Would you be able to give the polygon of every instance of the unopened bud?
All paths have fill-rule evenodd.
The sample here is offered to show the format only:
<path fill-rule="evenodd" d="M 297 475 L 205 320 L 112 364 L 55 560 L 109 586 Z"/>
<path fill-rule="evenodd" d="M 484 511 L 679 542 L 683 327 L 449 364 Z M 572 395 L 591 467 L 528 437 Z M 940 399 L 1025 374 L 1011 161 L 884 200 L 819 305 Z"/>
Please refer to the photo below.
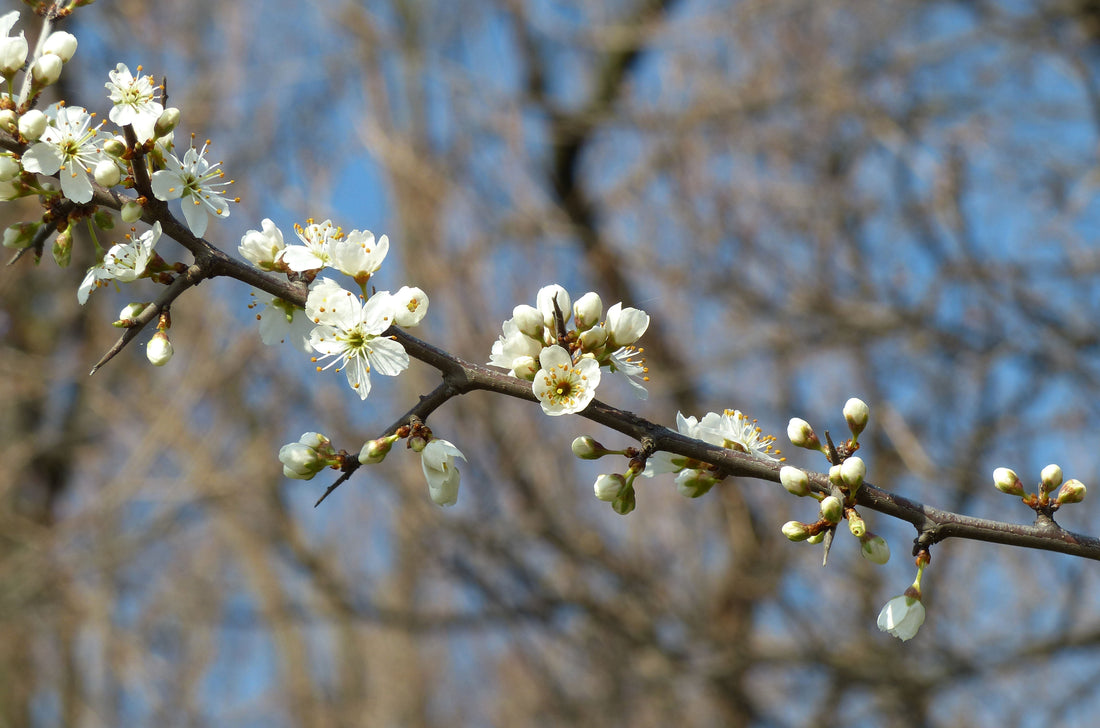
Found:
<path fill-rule="evenodd" d="M 863 483 L 866 472 L 866 466 L 863 460 L 857 456 L 853 456 L 846 459 L 840 466 L 840 477 L 844 484 L 852 492 L 858 489 Z"/>
<path fill-rule="evenodd" d="M 718 480 L 714 475 L 706 471 L 694 469 L 685 469 L 678 474 L 675 481 L 678 492 L 686 498 L 698 498 L 707 493 Z"/>
<path fill-rule="evenodd" d="M 577 328 L 582 331 L 588 330 L 598 323 L 603 312 L 602 301 L 599 295 L 594 292 L 588 292 L 575 302 L 573 307 L 574 311 L 574 322 Z"/>
<path fill-rule="evenodd" d="M 22 222 L 13 224 L 6 229 L 3 234 L 3 246 L 12 249 L 22 249 L 31 245 L 37 232 L 42 223 L 34 222 Z"/>
<path fill-rule="evenodd" d="M 578 340 L 582 351 L 587 352 L 598 352 L 604 348 L 608 339 L 608 331 L 601 325 L 597 325 L 586 330 L 581 333 Z"/>
<path fill-rule="evenodd" d="M 96 164 L 94 171 L 94 176 L 97 183 L 104 187 L 108 188 L 117 185 L 121 179 L 121 172 L 116 162 L 110 159 L 103 159 Z"/>
<path fill-rule="evenodd" d="M 614 502 L 619 496 L 626 486 L 626 481 L 623 475 L 615 473 L 616 474 L 602 474 L 597 477 L 594 486 L 594 490 L 596 498 L 602 501 L 609 502 Z"/>
<path fill-rule="evenodd" d="M 157 331 L 146 347 L 146 355 L 151 364 L 155 366 L 164 366 L 173 356 L 173 347 L 167 335 L 164 331 Z"/>
<path fill-rule="evenodd" d="M 544 326 L 543 315 L 537 308 L 524 304 L 519 304 L 513 310 L 513 321 L 521 333 L 531 338 L 541 341 L 543 340 Z"/>
<path fill-rule="evenodd" d="M 9 181 L 15 178 L 21 174 L 22 168 L 19 162 L 11 154 L 2 154 L 0 157 L 0 181 Z"/>
<path fill-rule="evenodd" d="M 1024 488 L 1017 475 L 1013 470 L 1007 468 L 999 467 L 994 470 L 993 476 L 995 487 L 1002 492 L 1012 495 L 1023 497 L 1025 494 Z"/>
<path fill-rule="evenodd" d="M 15 131 L 17 128 L 17 117 L 15 111 L 11 109 L 2 109 L 0 112 L 0 129 L 11 132 Z"/>
<path fill-rule="evenodd" d="M 574 455 L 580 459 L 591 460 L 598 459 L 609 453 L 600 443 L 589 435 L 576 437 L 571 444 L 571 448 Z"/>
<path fill-rule="evenodd" d="M 832 524 L 837 524 L 843 518 L 843 503 L 835 496 L 828 496 L 820 502 L 820 517 Z"/>
<path fill-rule="evenodd" d="M 43 48 L 44 53 L 56 55 L 64 62 L 68 62 L 74 54 L 78 45 L 76 37 L 69 33 L 64 31 L 58 31 L 50 34 Z"/>
<path fill-rule="evenodd" d="M 55 261 L 60 267 L 67 267 L 71 259 L 73 236 L 73 225 L 70 223 L 63 231 L 59 232 L 55 239 L 52 249 L 52 254 Z"/>
<path fill-rule="evenodd" d="M 800 497 L 808 496 L 810 494 L 809 479 L 807 474 L 801 469 L 791 466 L 782 466 L 780 473 L 780 479 L 781 483 L 786 490 L 793 495 Z"/>
<path fill-rule="evenodd" d="M 1086 494 L 1086 487 L 1082 482 L 1076 479 L 1071 479 L 1066 481 L 1062 485 L 1057 497 L 1057 502 L 1059 505 L 1067 503 L 1074 503 L 1081 502 L 1084 498 Z"/>
<path fill-rule="evenodd" d="M 51 54 L 44 54 L 37 59 L 31 69 L 32 76 L 37 83 L 43 86 L 46 86 L 54 83 L 59 79 L 63 64 L 62 59 L 58 56 Z"/>
<path fill-rule="evenodd" d="M 1055 464 L 1050 464 L 1041 470 L 1041 488 L 1042 494 L 1047 494 L 1054 491 L 1063 482 L 1063 473 L 1061 468 Z"/>
<path fill-rule="evenodd" d="M 120 312 L 116 321 L 112 325 L 119 328 L 124 328 L 128 327 L 128 323 L 141 314 L 148 304 L 139 302 L 133 302 L 125 306 Z"/>
<path fill-rule="evenodd" d="M 102 148 L 105 153 L 114 158 L 119 158 L 126 152 L 127 146 L 124 141 L 117 137 L 113 137 L 104 141 Z"/>
<path fill-rule="evenodd" d="M 45 131 L 48 125 L 48 119 L 44 113 L 36 109 L 31 109 L 18 118 L 18 129 L 21 135 L 29 141 L 37 141 Z"/>
<path fill-rule="evenodd" d="M 380 463 L 390 451 L 397 438 L 397 435 L 375 439 L 366 442 L 361 449 L 358 459 L 360 463 L 366 465 Z"/>
<path fill-rule="evenodd" d="M 120 215 L 124 222 L 131 223 L 135 222 L 141 219 L 143 212 L 143 208 L 141 204 L 135 201 L 128 201 L 121 206 Z"/>
<path fill-rule="evenodd" d="M 792 418 L 789 422 L 787 429 L 787 434 L 792 444 L 798 447 L 815 450 L 820 450 L 821 444 L 811 425 L 807 421 L 800 418 Z"/>
<path fill-rule="evenodd" d="M 880 565 L 888 562 L 890 557 L 890 550 L 886 541 L 881 537 L 867 531 L 860 539 L 860 552 L 863 558 Z"/>
<path fill-rule="evenodd" d="M 854 438 L 858 438 L 867 425 L 869 414 L 869 409 L 867 404 L 858 398 L 851 398 L 844 405 L 843 412 L 847 425 Z"/>
<path fill-rule="evenodd" d="M 172 133 L 179 123 L 181 114 L 179 109 L 175 107 L 167 107 L 158 118 L 154 126 L 154 137 L 160 138 Z"/>
<path fill-rule="evenodd" d="M 850 508 L 847 512 L 847 517 L 850 533 L 857 538 L 862 538 L 866 533 L 866 527 L 863 518 L 856 512 L 854 508 Z"/>
<path fill-rule="evenodd" d="M 533 381 L 541 367 L 538 361 L 534 357 L 526 356 L 517 357 L 512 363 L 514 375 L 518 378 L 527 381 Z"/>
<path fill-rule="evenodd" d="M 789 521 L 782 526 L 781 530 L 784 536 L 794 542 L 804 541 L 810 537 L 809 531 L 806 525 L 797 521 Z"/>
<path fill-rule="evenodd" d="M 626 515 L 636 509 L 636 494 L 633 486 L 627 486 L 612 503 L 613 510 L 620 515 Z"/>

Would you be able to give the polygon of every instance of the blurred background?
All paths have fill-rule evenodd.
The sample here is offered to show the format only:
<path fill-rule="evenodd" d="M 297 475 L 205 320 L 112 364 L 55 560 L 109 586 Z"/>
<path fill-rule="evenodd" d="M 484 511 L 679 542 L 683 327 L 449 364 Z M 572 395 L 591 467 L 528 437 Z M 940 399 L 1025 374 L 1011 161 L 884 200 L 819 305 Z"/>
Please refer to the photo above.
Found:
<path fill-rule="evenodd" d="M 1093 498 L 1058 513 L 1063 526 L 1097 535 L 1100 411 L 1099 303 L 1100 3 L 1089 0 L 742 0 L 351 0 L 158 3 L 118 0 L 81 9 L 66 27 L 81 41 L 57 94 L 107 117 L 106 73 L 121 61 L 167 80 L 169 102 L 184 112 L 176 141 L 209 139 L 242 201 L 206 238 L 234 255 L 241 235 L 270 216 L 287 234 L 308 217 L 390 235 L 392 252 L 375 282 L 381 288 L 421 285 L 432 304 L 418 335 L 466 359 L 483 363 L 512 308 L 551 281 L 649 311 L 650 400 L 641 403 L 613 382 L 600 387 L 599 398 L 673 427 L 675 415 L 738 408 L 780 437 L 792 415 L 840 435 L 844 400 L 859 395 L 873 412 L 862 453 L 874 484 L 934 506 L 1000 520 L 1028 522 L 1032 512 L 992 489 L 991 469 L 1012 466 L 1030 486 L 1050 461 L 1094 490 Z M 872 567 L 844 533 L 823 570 L 820 548 L 785 541 L 779 525 L 817 512 L 771 483 L 728 479 L 699 501 L 680 498 L 669 477 L 640 482 L 637 512 L 622 518 L 592 497 L 592 480 L 623 462 L 579 463 L 568 442 L 583 432 L 614 448 L 632 443 L 578 418 L 545 418 L 534 405 L 476 393 L 450 403 L 428 423 L 467 454 L 458 506 L 444 510 L 431 504 L 416 456 L 397 450 L 312 508 L 331 478 L 283 480 L 277 448 L 314 429 L 351 451 L 378 434 L 438 381 L 417 361 L 401 379 L 378 378 L 366 403 L 294 349 L 262 346 L 244 285 L 211 280 L 173 306 L 175 358 L 161 370 L 144 361 L 144 336 L 92 378 L 86 373 L 119 333 L 109 325 L 125 302 L 158 293 L 150 282 L 96 292 L 83 308 L 74 295 L 94 252 L 81 238 L 69 269 L 23 259 L 0 276 L 0 726 L 1092 726 L 1100 707 L 1100 584 L 1093 563 L 973 542 L 937 545 L 923 583 L 928 621 L 905 645 L 874 628 L 878 609 L 912 582 L 911 527 L 866 514 L 895 554 L 887 567 Z M 3 225 L 37 218 L 33 199 L 0 206 Z M 6 0 L 30 38 L 39 32 L 25 5 Z M 791 463 L 821 471 L 825 462 L 787 447 Z M 157 249 L 169 261 L 190 258 L 168 240 Z"/>

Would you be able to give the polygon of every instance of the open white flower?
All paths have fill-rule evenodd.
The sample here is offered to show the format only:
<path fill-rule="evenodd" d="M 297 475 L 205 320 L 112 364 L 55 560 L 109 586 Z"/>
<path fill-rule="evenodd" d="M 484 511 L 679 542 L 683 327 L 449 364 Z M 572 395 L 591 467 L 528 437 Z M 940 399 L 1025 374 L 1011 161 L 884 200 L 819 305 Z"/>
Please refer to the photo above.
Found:
<path fill-rule="evenodd" d="M 488 364 L 510 370 L 509 375 L 516 376 L 516 368 L 517 364 L 539 356 L 544 347 L 543 343 L 523 333 L 514 318 L 504 321 L 502 334 L 492 347 L 490 359 Z"/>
<path fill-rule="evenodd" d="M 372 370 L 386 376 L 394 376 L 405 370 L 409 363 L 408 354 L 398 342 L 380 335 L 393 323 L 393 301 L 389 292 L 378 292 L 361 305 L 357 297 L 349 292 L 338 293 L 333 289 L 343 290 L 329 279 L 322 279 L 322 283 L 314 287 L 307 298 L 306 312 L 317 323 L 310 335 L 310 346 L 321 355 L 315 360 L 333 359 L 325 367 L 318 367 L 318 371 L 338 365 L 337 371 L 343 370 L 351 387 L 365 400 L 371 387 L 369 376 Z"/>
<path fill-rule="evenodd" d="M 543 348 L 539 355 L 540 370 L 536 374 L 533 383 L 533 392 L 540 401 L 543 410 L 546 414 L 554 416 L 579 412 L 585 409 L 594 397 L 594 392 L 600 381 L 601 373 L 597 362 L 590 358 L 583 358 L 575 365 L 568 352 L 560 345 Z"/>
<path fill-rule="evenodd" d="M 270 271 L 275 269 L 277 261 L 286 247 L 281 230 L 270 219 L 266 218 L 262 220 L 262 230 L 248 230 L 242 238 L 238 250 L 243 257 L 262 269 Z"/>
<path fill-rule="evenodd" d="M 304 245 L 290 245 L 282 252 L 282 260 L 291 270 L 299 272 L 320 269 L 331 264 L 333 247 L 340 230 L 327 219 L 319 224 L 308 219 L 305 228 L 295 223 L 295 232 Z"/>
<path fill-rule="evenodd" d="M 182 161 L 174 154 L 168 154 L 165 159 L 166 168 L 155 172 L 150 180 L 155 197 L 163 202 L 181 198 L 183 214 L 190 230 L 197 237 L 204 236 L 208 223 L 208 215 L 224 218 L 229 217 L 228 202 L 221 188 L 233 182 L 229 181 L 223 182 L 224 172 L 218 168 L 221 162 L 211 164 L 204 156 L 208 147 L 205 143 L 200 151 L 190 146 Z"/>
<path fill-rule="evenodd" d="M 657 474 L 672 473 L 679 473 L 692 462 L 690 458 L 663 451 L 657 451 L 647 460 L 646 467 L 642 474 L 646 477 L 652 477 Z M 677 412 L 676 419 L 677 431 L 681 434 L 696 439 L 703 439 L 698 420 L 693 416 L 684 417 L 681 412 Z"/>
<path fill-rule="evenodd" d="M 422 469 L 428 484 L 430 496 L 433 502 L 440 506 L 454 505 L 457 501 L 460 482 L 460 473 L 454 462 L 455 457 L 466 459 L 462 452 L 449 441 L 437 438 L 430 440 L 421 452 Z"/>
<path fill-rule="evenodd" d="M 91 200 L 94 191 L 89 176 L 103 156 L 99 145 L 107 137 L 99 131 L 99 126 L 92 128 L 92 117 L 84 108 L 77 106 L 63 106 L 51 110 L 52 118 L 38 141 L 22 157 L 23 168 L 29 172 L 50 175 L 60 172 L 59 176 L 62 191 L 67 198 L 77 203 L 85 203 Z"/>
<path fill-rule="evenodd" d="M 708 413 L 700 423 L 700 431 L 706 441 L 726 448 L 743 452 L 775 462 L 780 459 L 773 455 L 776 438 L 770 435 L 763 435 L 761 428 L 752 420 L 737 410 L 725 410 L 723 414 Z"/>
<path fill-rule="evenodd" d="M 374 235 L 369 231 L 352 230 L 345 238 L 334 240 L 330 244 L 331 265 L 341 272 L 355 279 L 362 287 L 380 267 L 388 252 L 389 246 L 388 236 L 383 235 L 376 240 Z"/>
<path fill-rule="evenodd" d="M 261 339 L 265 345 L 276 345 L 288 341 L 303 352 L 311 354 L 310 336 L 314 324 L 303 310 L 284 300 L 274 296 L 267 296 L 262 310 L 258 316 Z M 255 305 L 250 303 L 250 308 Z"/>
<path fill-rule="evenodd" d="M 639 351 L 630 346 L 625 346 L 610 354 L 608 359 L 609 369 L 612 374 L 618 375 L 620 379 L 625 380 L 638 400 L 648 400 L 648 391 L 642 382 L 648 381 L 647 368 L 644 364 L 633 360 L 633 356 Z"/>
<path fill-rule="evenodd" d="M 163 105 L 156 100 L 157 90 L 150 75 L 134 77 L 126 64 L 118 63 L 115 70 L 109 72 L 109 80 L 105 85 L 109 92 L 110 99 L 114 105 L 109 113 L 110 121 L 119 126 L 132 125 L 138 141 L 143 143 L 154 137 L 154 127 L 163 110 Z"/>
<path fill-rule="evenodd" d="M 100 264 L 89 269 L 78 289 L 78 300 L 81 305 L 85 304 L 91 291 L 106 284 L 110 279 L 125 282 L 132 282 L 144 273 L 153 255 L 153 250 L 162 233 L 160 222 L 155 222 L 151 229 L 142 234 L 138 239 L 112 246 Z"/>
<path fill-rule="evenodd" d="M 908 640 L 914 637 L 925 619 L 926 613 L 924 606 L 918 598 L 903 595 L 895 597 L 888 601 L 879 614 L 877 621 L 878 628 L 904 641 Z"/>

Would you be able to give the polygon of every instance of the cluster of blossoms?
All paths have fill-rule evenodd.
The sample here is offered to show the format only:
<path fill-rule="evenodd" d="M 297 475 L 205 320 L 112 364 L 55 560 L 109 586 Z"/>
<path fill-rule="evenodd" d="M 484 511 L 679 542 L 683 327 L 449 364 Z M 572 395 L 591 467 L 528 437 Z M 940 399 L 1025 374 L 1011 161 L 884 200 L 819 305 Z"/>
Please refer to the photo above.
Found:
<path fill-rule="evenodd" d="M 622 455 L 631 459 L 626 473 L 600 474 L 594 484 L 595 498 L 611 503 L 616 513 L 627 514 L 636 507 L 635 479 L 640 475 L 650 477 L 661 474 L 676 474 L 675 484 L 679 493 L 688 498 L 698 498 L 710 491 L 712 487 L 724 477 L 711 465 L 683 456 L 659 451 L 644 460 L 637 449 L 609 450 L 588 435 L 574 439 L 572 446 L 573 454 L 582 459 L 597 459 L 607 455 Z M 709 412 L 700 420 L 677 413 L 677 429 L 680 434 L 717 446 L 748 454 L 772 462 L 781 462 L 781 452 L 774 447 L 776 437 L 764 434 L 756 422 L 737 410 L 726 410 L 722 413 Z"/>
<path fill-rule="evenodd" d="M 533 391 L 546 414 L 553 416 L 581 412 L 590 403 L 600 382 L 602 368 L 624 379 L 641 400 L 649 396 L 642 381 L 648 381 L 644 365 L 633 358 L 643 352 L 633 346 L 648 328 L 650 318 L 644 311 L 616 304 L 609 308 L 603 321 L 603 303 L 598 294 L 589 291 L 573 304 L 568 293 L 562 286 L 554 284 L 539 289 L 535 306 L 521 305 L 514 307 L 513 317 L 504 322 L 502 335 L 492 346 L 489 364 L 507 369 L 510 375 L 532 382 Z"/>
<path fill-rule="evenodd" d="M 304 352 L 315 354 L 314 362 L 329 361 L 317 371 L 336 366 L 336 371 L 343 371 L 349 384 L 361 399 L 366 399 L 371 389 L 370 373 L 395 376 L 408 368 L 409 358 L 401 344 L 382 334 L 393 325 L 408 328 L 418 325 L 427 312 L 428 298 L 420 288 L 404 286 L 395 293 L 381 291 L 368 294 L 368 284 L 373 274 L 378 271 L 389 250 L 389 239 L 384 235 L 377 239 L 368 231 L 353 230 L 346 235 L 328 220 L 294 227 L 301 244 L 285 245 L 282 231 L 269 219 L 264 219 L 261 230 L 249 230 L 242 238 L 239 248 L 241 255 L 264 270 L 283 272 L 294 278 L 312 280 L 304 311 L 281 299 L 269 297 L 258 316 L 262 340 L 268 345 L 289 341 Z M 357 295 L 329 277 L 317 277 L 324 268 L 331 268 L 354 279 L 362 293 Z"/>
<path fill-rule="evenodd" d="M 107 116 L 116 129 L 106 130 L 85 107 L 56 103 L 44 109 L 35 108 L 43 89 L 56 82 L 77 49 L 77 38 L 64 31 L 54 32 L 36 48 L 35 57 L 28 60 L 29 48 L 23 33 L 11 34 L 20 14 L 16 10 L 0 17 L 0 76 L 5 84 L 0 96 L 0 129 L 22 145 L 22 152 L 0 152 L 0 199 L 9 200 L 32 195 L 41 197 L 47 210 L 39 221 L 17 223 L 4 232 L 4 246 L 17 249 L 34 247 L 37 256 L 48 234 L 58 230 L 52 253 L 59 265 L 69 265 L 74 226 L 82 217 L 94 223 L 88 226 L 96 246 L 98 262 L 89 269 L 77 292 L 79 303 L 84 304 L 92 291 L 111 282 L 128 283 L 146 276 L 170 284 L 172 271 L 181 269 L 179 265 L 169 266 L 152 251 L 162 233 L 159 225 L 140 235 L 127 235 L 128 242 L 102 247 L 96 238 L 97 231 L 113 228 L 111 216 L 89 205 L 95 196 L 95 187 L 134 189 L 137 163 L 148 180 L 153 197 L 162 201 L 181 200 L 183 217 L 193 236 L 203 236 L 210 216 L 224 218 L 229 215 L 222 170 L 205 158 L 207 147 L 187 149 L 182 159 L 174 153 L 174 130 L 180 121 L 179 109 L 163 107 L 159 97 L 161 90 L 149 75 L 135 75 L 121 62 L 109 73 L 105 86 L 111 106 Z M 159 328 L 147 351 L 151 361 L 163 364 L 172 354 L 164 328 Z M 124 195 L 121 217 L 128 224 L 142 218 L 144 197 Z M 54 204 L 63 198 L 77 205 L 64 207 Z M 39 175 L 58 177 L 56 183 L 40 179 Z M 18 93 L 16 75 L 24 73 Z M 61 210 L 69 217 L 59 220 Z"/>

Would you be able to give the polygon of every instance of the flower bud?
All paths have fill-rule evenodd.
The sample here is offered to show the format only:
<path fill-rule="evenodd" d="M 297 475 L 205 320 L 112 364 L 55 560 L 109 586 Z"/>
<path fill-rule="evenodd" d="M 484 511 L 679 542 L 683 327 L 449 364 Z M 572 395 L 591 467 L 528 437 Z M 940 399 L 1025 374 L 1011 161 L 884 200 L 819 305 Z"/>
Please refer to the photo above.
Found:
<path fill-rule="evenodd" d="M 389 436 L 367 441 L 363 446 L 358 457 L 359 462 L 364 465 L 375 464 L 381 462 L 390 451 L 397 438 L 396 436 Z"/>
<path fill-rule="evenodd" d="M 71 260 L 73 236 L 73 225 L 71 222 L 63 231 L 59 232 L 55 239 L 52 249 L 52 255 L 56 263 L 61 267 L 67 267 Z"/>
<path fill-rule="evenodd" d="M 718 480 L 714 475 L 706 471 L 694 469 L 685 469 L 678 474 L 675 481 L 678 492 L 686 498 L 698 498 L 707 493 Z"/>
<path fill-rule="evenodd" d="M 135 201 L 128 201 L 122 205 L 120 212 L 121 219 L 129 224 L 140 220 L 143 213 L 143 208 L 141 204 Z"/>
<path fill-rule="evenodd" d="M 582 351 L 587 352 L 596 352 L 604 348 L 608 339 L 608 331 L 601 325 L 597 325 L 582 332 L 579 337 L 579 341 Z"/>
<path fill-rule="evenodd" d="M 15 131 L 17 128 L 17 118 L 14 110 L 10 109 L 2 109 L 0 112 L 0 129 L 11 132 Z"/>
<path fill-rule="evenodd" d="M 17 36 L 7 37 L 5 32 L 5 37 L 0 38 L 0 74 L 9 80 L 22 68 L 26 61 L 29 49 L 22 30 Z"/>
<path fill-rule="evenodd" d="M 527 355 L 518 357 L 512 362 L 513 372 L 517 378 L 527 381 L 533 381 L 541 367 L 540 363 L 533 357 Z"/>
<path fill-rule="evenodd" d="M 119 328 L 126 328 L 128 322 L 140 315 L 144 310 L 148 304 L 140 302 L 132 302 L 124 307 L 120 312 L 116 321 L 112 325 Z"/>
<path fill-rule="evenodd" d="M 882 537 L 869 532 L 866 532 L 863 536 L 859 537 L 860 543 L 860 552 L 862 557 L 874 563 L 882 565 L 888 562 L 890 557 L 890 550 L 888 544 Z"/>
<path fill-rule="evenodd" d="M 63 64 L 62 59 L 58 56 L 51 54 L 44 54 L 37 59 L 31 69 L 33 79 L 40 85 L 45 86 L 55 83 L 59 79 Z"/>
<path fill-rule="evenodd" d="M 1041 490 L 1044 495 L 1054 491 L 1063 482 L 1063 473 L 1061 468 L 1055 464 L 1050 464 L 1041 470 Z"/>
<path fill-rule="evenodd" d="M 3 246 L 12 249 L 20 249 L 25 248 L 31 245 L 37 232 L 42 223 L 34 222 L 22 222 L 13 224 L 6 229 L 3 234 Z"/>
<path fill-rule="evenodd" d="M 869 409 L 867 404 L 858 398 L 851 398 L 844 404 L 843 413 L 845 419 L 853 438 L 857 438 L 865 428 L 867 424 L 869 416 Z"/>
<path fill-rule="evenodd" d="M 1062 485 L 1057 497 L 1057 502 L 1059 505 L 1067 503 L 1074 503 L 1081 502 L 1084 498 L 1086 494 L 1086 487 L 1082 482 L 1076 479 L 1071 479 L 1066 481 Z"/>
<path fill-rule="evenodd" d="M 820 450 L 821 446 L 820 440 L 809 423 L 803 419 L 799 418 L 792 418 L 789 422 L 787 429 L 787 435 L 793 445 L 807 449 Z"/>
<path fill-rule="evenodd" d="M 1002 492 L 1020 497 L 1024 497 L 1025 493 L 1023 486 L 1016 473 L 1012 470 L 1007 468 L 999 467 L 994 470 L 993 476 L 995 487 Z"/>
<path fill-rule="evenodd" d="M 513 321 L 520 332 L 529 337 L 539 341 L 543 341 L 544 331 L 543 317 L 539 310 L 529 305 L 523 304 L 519 304 L 513 310 Z"/>
<path fill-rule="evenodd" d="M 642 336 L 649 326 L 650 318 L 644 311 L 630 307 L 623 308 L 620 302 L 608 309 L 605 326 L 608 331 L 609 346 L 615 349 L 633 344 Z"/>
<path fill-rule="evenodd" d="M 593 326 L 598 323 L 603 312 L 602 301 L 599 295 L 594 292 L 588 292 L 575 302 L 573 307 L 574 315 L 574 322 L 577 328 L 582 331 L 588 330 Z"/>
<path fill-rule="evenodd" d="M 844 482 L 841 473 L 842 473 L 842 469 L 840 465 L 832 465 L 830 467 L 828 475 L 830 483 L 838 488 L 843 486 Z"/>
<path fill-rule="evenodd" d="M 596 498 L 602 501 L 609 502 L 614 502 L 626 487 L 626 481 L 623 475 L 615 473 L 615 474 L 600 474 L 594 484 L 594 490 Z"/>
<path fill-rule="evenodd" d="M 810 495 L 809 479 L 807 474 L 801 469 L 791 466 L 782 466 L 780 473 L 780 479 L 781 483 L 786 490 L 793 495 L 801 497 Z"/>
<path fill-rule="evenodd" d="M 826 496 L 820 503 L 820 517 L 832 524 L 837 524 L 843 518 L 843 505 L 839 498 L 835 496 Z"/>
<path fill-rule="evenodd" d="M 840 466 L 840 476 L 844 484 L 853 492 L 859 488 L 863 483 L 866 472 L 866 467 L 864 461 L 857 456 L 853 456 L 846 459 Z"/>
<path fill-rule="evenodd" d="M 626 515 L 636 509 L 636 494 L 633 486 L 627 486 L 612 503 L 613 510 L 620 515 Z"/>
<path fill-rule="evenodd" d="M 19 162 L 11 154 L 2 154 L 0 157 L 0 181 L 9 181 L 15 178 L 21 174 L 22 168 Z"/>
<path fill-rule="evenodd" d="M 809 531 L 805 524 L 797 521 L 789 521 L 782 526 L 781 530 L 784 536 L 794 542 L 804 541 L 810 537 Z"/>
<path fill-rule="evenodd" d="M 598 459 L 609 453 L 600 443 L 590 436 L 585 435 L 575 438 L 571 444 L 571 448 L 574 455 L 580 459 L 591 460 Z"/>
<path fill-rule="evenodd" d="M 571 314 L 571 299 L 567 291 L 561 285 L 553 284 L 544 287 L 539 290 L 536 297 L 537 308 L 541 314 L 545 326 L 557 334 L 557 311 L 559 311 L 567 324 Z"/>
<path fill-rule="evenodd" d="M 116 162 L 110 159 L 103 159 L 99 161 L 94 169 L 94 176 L 97 183 L 104 187 L 108 188 L 117 185 L 121 179 L 121 172 Z"/>
<path fill-rule="evenodd" d="M 862 538 L 866 533 L 866 526 L 862 517 L 856 512 L 854 508 L 849 508 L 847 512 L 847 517 L 850 533 L 857 538 Z"/>
<path fill-rule="evenodd" d="M 37 141 L 45 131 L 48 125 L 48 119 L 44 113 L 36 109 L 32 109 L 23 114 L 18 121 L 18 128 L 21 135 L 29 141 Z"/>
<path fill-rule="evenodd" d="M 127 146 L 123 140 L 118 137 L 113 137 L 105 141 L 102 146 L 103 151 L 112 157 L 119 158 L 126 152 Z"/>
<path fill-rule="evenodd" d="M 167 335 L 164 331 L 157 331 L 146 347 L 146 355 L 151 364 L 155 366 L 163 366 L 173 357 L 173 347 Z"/>
<path fill-rule="evenodd" d="M 284 464 L 284 476 L 291 478 L 309 480 L 330 464 L 330 458 L 332 454 L 331 442 L 325 436 L 314 432 L 308 432 L 303 434 L 299 441 L 285 445 L 280 449 L 279 460 Z"/>
<path fill-rule="evenodd" d="M 154 126 L 154 137 L 158 139 L 172 133 L 179 123 L 181 114 L 179 109 L 175 107 L 167 107 L 158 118 Z"/>
<path fill-rule="evenodd" d="M 43 48 L 44 53 L 56 55 L 64 62 L 68 62 L 75 53 L 78 44 L 76 37 L 69 33 L 64 31 L 57 31 L 50 34 Z"/>

